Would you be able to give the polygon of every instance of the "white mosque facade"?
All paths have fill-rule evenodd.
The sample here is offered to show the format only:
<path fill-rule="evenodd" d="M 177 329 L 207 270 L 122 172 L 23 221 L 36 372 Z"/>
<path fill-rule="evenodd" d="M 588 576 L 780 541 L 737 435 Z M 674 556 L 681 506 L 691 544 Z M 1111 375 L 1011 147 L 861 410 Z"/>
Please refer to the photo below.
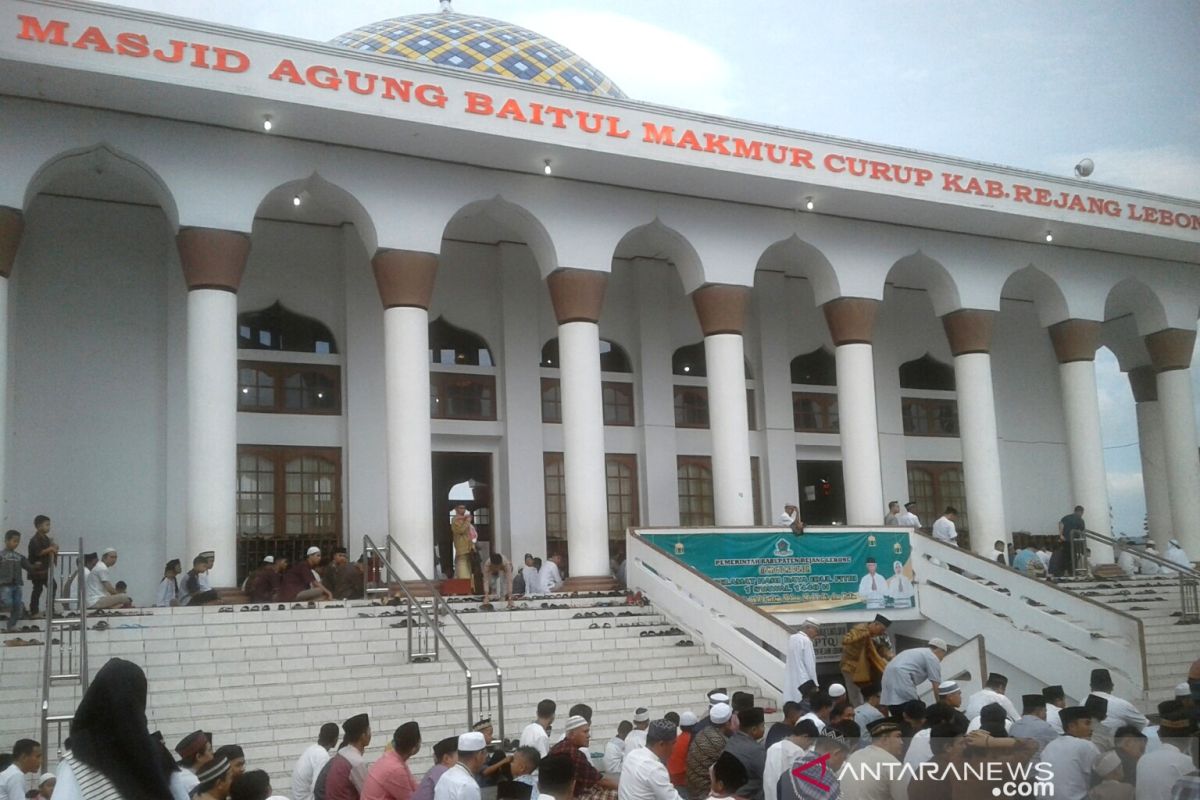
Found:
<path fill-rule="evenodd" d="M 792 501 L 808 522 L 877 525 L 889 500 L 914 500 L 926 526 L 950 504 L 979 553 L 1018 530 L 1045 534 L 1078 502 L 1094 531 L 1109 532 L 1094 359 L 1098 347 L 1111 347 L 1134 386 L 1151 534 L 1200 552 L 1200 476 L 1190 368 L 1200 302 L 1200 202 L 637 103 L 578 55 L 514 26 L 455 13 L 384 20 L 326 45 L 72 0 L 0 1 L 0 279 L 5 390 L 0 396 L 4 524 L 30 533 L 34 514 L 50 514 L 60 539 L 120 550 L 120 574 L 144 603 L 168 559 L 217 551 L 216 584 L 229 585 L 263 554 L 393 537 L 427 570 L 446 541 L 451 487 L 467 483 L 482 542 L 505 554 L 564 552 L 574 578 L 604 577 L 628 526 L 769 524 Z"/>

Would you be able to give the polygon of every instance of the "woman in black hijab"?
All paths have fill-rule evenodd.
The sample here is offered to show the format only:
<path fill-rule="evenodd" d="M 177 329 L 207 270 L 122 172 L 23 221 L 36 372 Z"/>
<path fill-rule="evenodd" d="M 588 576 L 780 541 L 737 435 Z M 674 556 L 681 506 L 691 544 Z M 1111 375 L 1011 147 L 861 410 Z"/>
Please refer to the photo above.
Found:
<path fill-rule="evenodd" d="M 105 664 L 96 674 L 76 711 L 66 743 L 67 752 L 59 769 L 59 785 L 68 784 L 64 799 L 77 797 L 83 800 L 171 800 L 171 794 L 159 755 L 161 748 L 148 733 L 146 716 L 147 682 L 143 669 L 128 661 L 115 658 Z M 64 781 L 64 772 L 69 772 L 72 780 Z"/>

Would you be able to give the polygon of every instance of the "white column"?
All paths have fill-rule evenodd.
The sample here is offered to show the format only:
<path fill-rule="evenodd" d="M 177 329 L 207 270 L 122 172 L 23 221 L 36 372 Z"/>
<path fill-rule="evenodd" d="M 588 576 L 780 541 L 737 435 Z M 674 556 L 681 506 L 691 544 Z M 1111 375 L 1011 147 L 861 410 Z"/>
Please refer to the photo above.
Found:
<path fill-rule="evenodd" d="M 990 554 L 994 540 L 1009 541 L 1009 536 L 1005 522 L 1001 472 L 990 358 L 989 353 L 970 353 L 954 357 L 960 432 L 969 516 L 971 541 L 975 552 L 985 555 Z M 939 514 L 941 510 L 937 509 L 932 514 Z"/>
<path fill-rule="evenodd" d="M 838 410 L 846 502 L 846 522 L 851 525 L 877 525 L 885 512 L 881 475 L 881 463 L 875 394 L 873 345 L 864 343 L 849 343 L 837 346 L 835 352 L 838 393 Z"/>
<path fill-rule="evenodd" d="M 1134 397 L 1143 485 L 1147 511 L 1146 521 L 1150 537 L 1157 545 L 1160 553 L 1164 552 L 1171 535 L 1172 524 L 1166 466 L 1165 446 L 1161 406 L 1158 401 L 1157 386 L 1157 377 L 1152 367 L 1142 366 L 1129 370 L 1129 378 Z"/>
<path fill-rule="evenodd" d="M 384 311 L 385 345 L 385 371 L 388 467 L 388 528 L 392 535 L 427 578 L 435 578 L 433 529 L 429 359 L 428 344 L 428 310 L 420 307 L 391 307 Z M 408 564 L 397 555 L 393 555 L 392 566 L 405 581 L 416 578 Z"/>
<path fill-rule="evenodd" d="M 1089 360 L 1059 364 L 1065 418 L 1072 493 L 1075 503 L 1084 506 L 1084 515 L 1088 529 L 1107 536 L 1111 535 L 1107 481 L 1100 427 L 1099 407 L 1094 362 Z M 1112 548 L 1092 541 L 1089 545 L 1096 560 L 1107 563 L 1113 560 Z"/>
<path fill-rule="evenodd" d="M 712 440 L 712 456 L 715 523 L 720 526 L 745 526 L 754 524 L 752 483 L 750 469 L 750 454 L 743 336 L 739 333 L 719 333 L 706 336 L 704 340 L 707 371 L 709 417 Z"/>
<path fill-rule="evenodd" d="M 185 228 L 175 237 L 181 264 L 189 290 L 187 306 L 187 388 L 188 400 L 187 521 L 185 565 L 202 552 L 213 551 L 215 562 L 210 574 L 213 587 L 236 587 L 237 560 L 236 503 L 237 478 L 237 292 L 250 248 L 250 236 L 241 232 L 202 228 Z"/>
<path fill-rule="evenodd" d="M 883 497 L 873 353 L 873 327 L 880 301 L 864 298 L 840 298 L 825 304 L 822 308 L 835 346 L 835 357 L 838 391 L 838 411 L 843 474 L 846 497 L 846 522 L 851 525 L 878 525 L 886 511 Z"/>
<path fill-rule="evenodd" d="M 23 214 L 14 208 L 0 207 L 0 520 L 5 520 L 7 511 L 6 457 L 10 436 L 8 428 L 8 372 L 8 306 L 9 280 L 23 230 Z"/>
<path fill-rule="evenodd" d="M 1049 331 L 1058 361 L 1066 432 L 1073 505 L 1082 505 L 1088 529 L 1107 536 L 1112 534 L 1107 488 L 1107 478 L 1104 460 L 1094 359 L 1100 340 L 1101 322 L 1082 319 L 1069 319 L 1051 326 Z M 1115 557 L 1112 547 L 1095 542 L 1089 542 L 1094 558 L 1102 563 L 1111 563 Z"/>
<path fill-rule="evenodd" d="M 785 505 L 790 503 L 799 505 L 797 465 L 790 366 L 792 342 L 789 336 L 789 321 L 796 310 L 789 304 L 787 276 L 780 272 L 761 271 L 756 274 L 755 299 L 757 303 L 761 360 L 758 373 L 763 403 L 763 451 L 766 473 L 761 481 L 767 501 L 766 523 L 772 525 Z"/>
<path fill-rule="evenodd" d="M 428 308 L 431 301 L 438 261 L 437 254 L 408 250 L 381 250 L 372 258 L 372 267 L 384 311 L 384 341 L 386 432 L 388 473 L 388 531 L 426 578 L 438 580 L 434 568 L 434 533 L 432 511 L 432 475 L 428 325 Z M 413 570 L 399 554 L 392 554 L 391 567 L 405 581 L 417 579 Z"/>
<path fill-rule="evenodd" d="M 637 419 L 642 435 L 641 524 L 651 526 L 675 526 L 679 525 L 676 430 L 674 426 L 673 390 L 669 315 L 663 314 L 662 297 L 673 291 L 671 266 L 648 259 L 636 259 L 632 261 L 636 290 L 635 299 L 637 307 L 638 379 L 635 384 L 640 400 Z"/>
<path fill-rule="evenodd" d="M 1166 472 L 1172 526 L 1168 538 L 1177 538 L 1191 557 L 1195 559 L 1200 551 L 1200 527 L 1195 519 L 1200 503 L 1200 453 L 1197 449 L 1197 432 L 1190 366 L 1196 337 L 1196 328 L 1186 329 L 1166 329 L 1145 337 L 1145 344 L 1157 373 L 1156 388 L 1161 412 Z"/>
<path fill-rule="evenodd" d="M 991 364 L 989 351 L 993 311 L 961 310 L 942 317 L 954 359 L 957 399 L 971 545 L 974 552 L 985 556 L 992 552 L 993 541 L 1009 542 L 1010 535 L 1006 524 Z M 935 509 L 930 516 L 939 514 L 942 509 Z"/>
<path fill-rule="evenodd" d="M 198 288 L 188 293 L 187 346 L 188 378 L 188 505 L 187 522 L 188 560 L 201 552 L 213 551 L 216 557 L 210 580 L 214 587 L 236 586 L 237 386 L 237 295 L 230 290 Z"/>
<path fill-rule="evenodd" d="M 571 321 L 558 325 L 561 388 L 568 547 L 571 577 L 605 576 L 609 573 L 606 475 L 598 324 L 587 321 Z"/>
<path fill-rule="evenodd" d="M 1173 537 L 1178 539 L 1187 553 L 1194 559 L 1200 551 L 1200 525 L 1197 521 L 1197 511 L 1200 507 L 1200 456 L 1197 449 L 1197 432 L 1195 420 L 1195 410 L 1190 369 L 1177 369 L 1158 373 L 1157 386 L 1163 426 L 1164 451 L 1172 525 L 1171 532 Z"/>

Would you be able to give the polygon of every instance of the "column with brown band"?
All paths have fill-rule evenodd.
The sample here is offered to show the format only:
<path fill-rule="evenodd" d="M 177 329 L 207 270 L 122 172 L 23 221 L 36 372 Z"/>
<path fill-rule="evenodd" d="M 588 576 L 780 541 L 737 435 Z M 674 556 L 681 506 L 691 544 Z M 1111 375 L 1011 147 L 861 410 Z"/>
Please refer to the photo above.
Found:
<path fill-rule="evenodd" d="M 205 228 L 184 228 L 175 237 L 188 290 L 187 317 L 188 458 L 187 467 L 187 562 L 205 550 L 216 553 L 210 579 L 214 587 L 236 586 L 237 547 L 236 526 L 237 436 L 237 294 L 250 248 L 250 237 L 242 232 Z"/>
<path fill-rule="evenodd" d="M 1049 333 L 1058 362 L 1066 431 L 1072 498 L 1071 505 L 1081 505 L 1085 508 L 1084 517 L 1089 529 L 1105 535 L 1111 535 L 1106 471 L 1104 462 L 1094 358 L 1100 342 L 1101 323 L 1093 320 L 1069 319 L 1049 327 Z M 1109 563 L 1113 560 L 1112 548 L 1093 541 L 1090 546 L 1097 561 Z"/>
<path fill-rule="evenodd" d="M 438 264 L 437 253 L 404 250 L 381 250 L 372 258 L 372 266 L 384 312 L 386 439 L 388 462 L 388 531 L 427 578 L 436 579 L 434 567 L 434 522 L 432 508 L 432 473 L 430 399 L 430 367 L 428 333 L 428 309 L 431 302 Z M 393 553 L 391 565 L 403 580 L 415 580 L 417 576 L 401 555 Z"/>
<path fill-rule="evenodd" d="M 0 434 L 5 441 L 9 438 L 7 410 L 8 386 L 7 378 L 8 346 L 7 340 L 9 280 L 23 231 L 23 216 L 20 210 L 0 206 Z M 6 448 L 0 445 L 0 517 L 6 512 L 7 504 L 6 481 Z"/>
<path fill-rule="evenodd" d="M 563 268 L 552 273 L 547 280 L 558 325 L 563 452 L 568 554 L 572 588 L 583 588 L 609 579 L 609 564 L 604 432 L 598 326 L 608 279 L 607 273 L 592 270 Z"/>
<path fill-rule="evenodd" d="M 1171 536 L 1172 525 L 1166 462 L 1162 412 L 1158 398 L 1156 370 L 1151 366 L 1147 365 L 1133 368 L 1127 373 L 1135 402 L 1140 460 L 1149 534 L 1158 547 L 1160 554 L 1164 552 Z"/>
<path fill-rule="evenodd" d="M 712 464 L 715 523 L 722 526 L 746 526 L 754 523 L 753 493 L 751 475 L 743 331 L 746 306 L 751 289 L 744 286 L 713 284 L 699 288 L 691 294 L 704 336 L 710 428 L 712 440 Z"/>
<path fill-rule="evenodd" d="M 1196 329 L 1164 329 L 1146 336 L 1145 343 L 1156 373 L 1156 388 L 1162 419 L 1167 479 L 1172 525 L 1169 538 L 1177 538 L 1192 559 L 1200 557 L 1200 526 L 1196 521 L 1197 510 L 1200 506 L 1200 454 L 1197 449 L 1197 435 L 1190 365 L 1196 337 Z"/>
<path fill-rule="evenodd" d="M 873 359 L 873 329 L 879 305 L 879 300 L 863 298 L 841 298 L 827 303 L 822 307 L 835 347 L 839 424 L 846 503 L 846 522 L 851 525 L 878 525 L 885 511 L 883 498 Z"/>
<path fill-rule="evenodd" d="M 975 553 L 988 556 L 994 541 L 1008 542 L 1010 538 L 1006 525 L 990 353 L 990 344 L 994 311 L 964 309 L 942 316 L 942 322 L 953 354 L 967 507 L 970 523 L 970 542 Z M 940 515 L 942 509 L 934 509 L 930 516 Z"/>

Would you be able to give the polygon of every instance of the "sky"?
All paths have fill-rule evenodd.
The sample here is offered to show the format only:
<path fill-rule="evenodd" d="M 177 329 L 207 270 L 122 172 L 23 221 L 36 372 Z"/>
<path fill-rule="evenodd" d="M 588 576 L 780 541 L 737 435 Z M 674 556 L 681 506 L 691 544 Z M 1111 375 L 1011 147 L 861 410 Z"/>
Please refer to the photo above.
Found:
<path fill-rule="evenodd" d="M 454 11 L 506 20 L 545 34 L 582 55 L 635 99 L 786 127 L 1065 175 L 1085 156 L 1097 163 L 1092 181 L 1200 199 L 1200 4 L 1193 0 L 1005 0 L 1001 3 L 955 0 L 844 0 L 835 4 L 793 0 L 590 0 L 454 0 Z M 122 5 L 319 41 L 388 17 L 438 10 L 436 0 L 288 0 L 123 0 Z M 1110 499 L 1116 531 L 1140 535 L 1145 512 L 1132 394 L 1110 351 L 1102 350 L 1096 362 Z M 1066 510 L 1048 509 L 1049 528 Z M 1199 357 L 1193 363 L 1193 376 L 1200 376 Z"/>

